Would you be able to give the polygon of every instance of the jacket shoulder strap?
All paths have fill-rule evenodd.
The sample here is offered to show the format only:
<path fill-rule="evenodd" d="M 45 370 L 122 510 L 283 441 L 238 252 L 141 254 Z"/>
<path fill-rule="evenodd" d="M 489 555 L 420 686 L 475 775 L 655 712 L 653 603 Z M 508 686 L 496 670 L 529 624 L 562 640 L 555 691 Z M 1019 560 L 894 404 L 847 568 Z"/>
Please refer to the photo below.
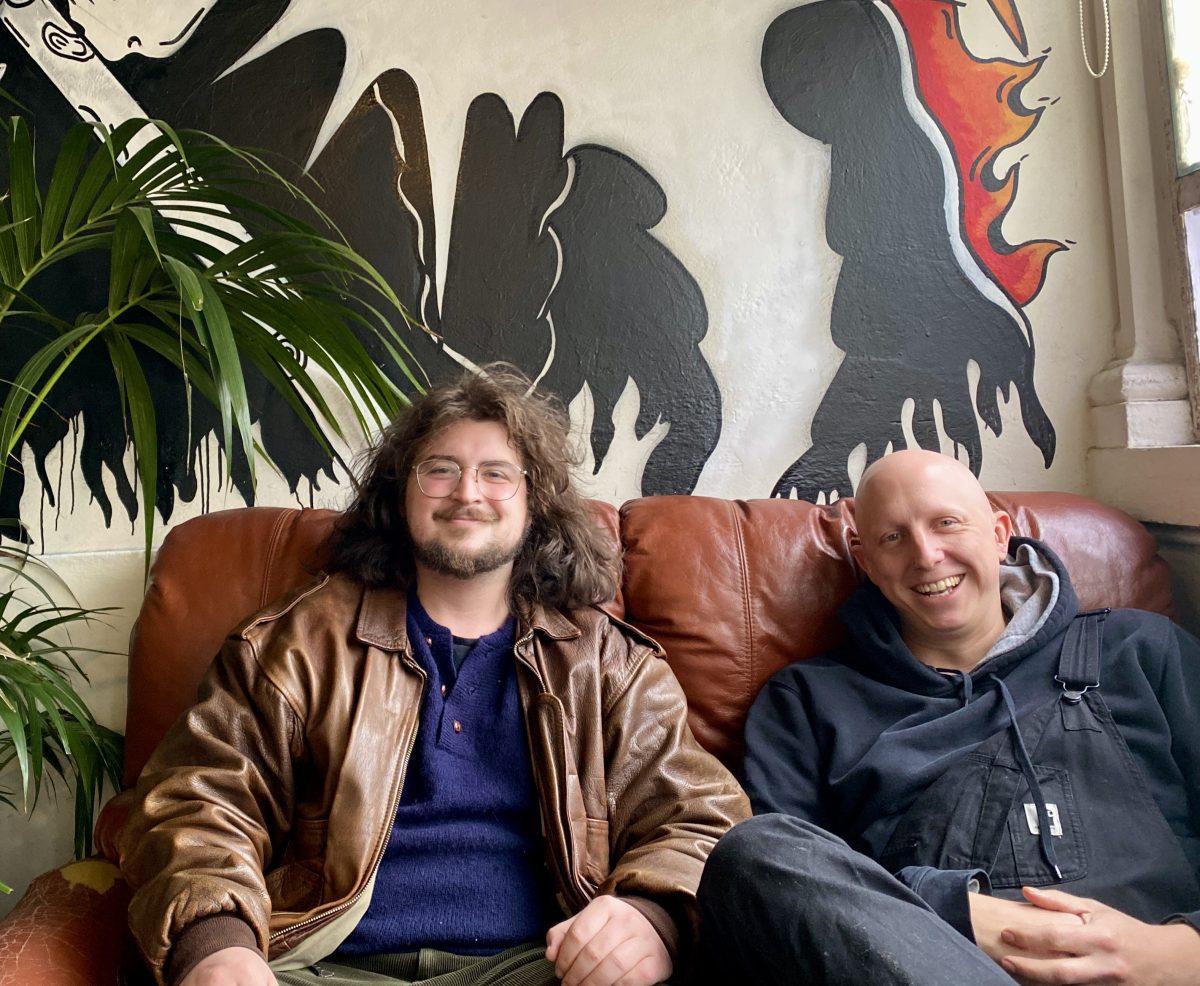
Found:
<path fill-rule="evenodd" d="M 1078 702 L 1086 691 L 1100 686 L 1101 647 L 1104 622 L 1110 610 L 1106 608 L 1077 614 L 1066 632 L 1060 654 L 1059 669 L 1054 679 L 1063 685 L 1064 699 L 1069 702 Z"/>

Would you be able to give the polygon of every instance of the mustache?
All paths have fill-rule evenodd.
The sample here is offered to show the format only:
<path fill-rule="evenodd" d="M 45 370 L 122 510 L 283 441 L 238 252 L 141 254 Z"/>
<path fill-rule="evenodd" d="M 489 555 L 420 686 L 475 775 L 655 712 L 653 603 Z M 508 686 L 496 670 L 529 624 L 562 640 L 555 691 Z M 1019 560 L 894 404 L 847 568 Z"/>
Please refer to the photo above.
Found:
<path fill-rule="evenodd" d="M 438 520 L 450 521 L 460 519 L 464 519 L 487 522 L 492 522 L 498 519 L 497 515 L 493 512 L 475 507 L 466 507 L 462 508 L 453 508 L 434 512 L 434 518 Z"/>

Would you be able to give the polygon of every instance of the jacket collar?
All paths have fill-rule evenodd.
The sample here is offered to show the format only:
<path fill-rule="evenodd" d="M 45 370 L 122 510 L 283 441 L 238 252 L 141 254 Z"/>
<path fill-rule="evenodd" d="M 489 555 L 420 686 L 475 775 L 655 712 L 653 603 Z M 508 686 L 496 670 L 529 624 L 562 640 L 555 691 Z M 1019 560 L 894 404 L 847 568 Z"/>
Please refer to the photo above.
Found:
<path fill-rule="evenodd" d="M 365 587 L 356 630 L 357 637 L 361 642 L 387 651 L 404 652 L 408 651 L 406 590 L 396 587 Z M 531 631 L 537 631 L 554 640 L 574 639 L 581 635 L 581 630 L 563 611 L 535 603 L 531 607 L 527 618 L 518 618 L 518 637 L 523 638 Z"/>
<path fill-rule="evenodd" d="M 527 618 L 519 618 L 518 622 L 521 629 L 520 636 L 524 637 L 529 629 L 538 631 L 552 639 L 559 640 L 573 639 L 581 636 L 582 632 L 578 625 L 559 609 L 545 606 L 535 602 L 531 607 Z"/>
<path fill-rule="evenodd" d="M 356 629 L 357 637 L 361 642 L 389 651 L 405 652 L 409 649 L 407 637 L 407 613 L 406 590 L 398 587 L 364 587 L 363 596 Z"/>

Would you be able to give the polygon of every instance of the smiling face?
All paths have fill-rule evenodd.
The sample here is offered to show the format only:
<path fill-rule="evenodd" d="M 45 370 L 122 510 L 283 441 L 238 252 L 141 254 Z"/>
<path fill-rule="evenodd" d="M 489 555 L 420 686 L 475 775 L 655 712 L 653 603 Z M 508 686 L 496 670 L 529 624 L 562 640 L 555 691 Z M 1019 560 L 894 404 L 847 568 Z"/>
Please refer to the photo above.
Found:
<path fill-rule="evenodd" d="M 455 423 L 433 437 L 417 457 L 417 462 L 436 457 L 454 461 L 463 470 L 457 488 L 446 498 L 425 496 L 411 471 L 406 481 L 405 510 L 418 572 L 423 570 L 465 579 L 511 567 L 524 542 L 529 525 L 527 482 L 523 478 L 511 500 L 490 500 L 483 493 L 474 468 L 485 463 L 511 463 L 522 469 L 524 464 L 518 451 L 510 444 L 506 429 L 498 422 L 467 420 Z"/>
<path fill-rule="evenodd" d="M 1012 526 L 1008 514 L 993 510 L 976 478 L 957 461 L 928 451 L 908 450 L 885 457 L 865 473 L 853 506 L 858 539 L 851 549 L 862 568 L 898 612 L 903 638 L 920 661 L 931 665 L 968 668 L 977 664 L 1004 630 L 1005 622 L 999 591 L 999 565 L 1005 557 Z"/>

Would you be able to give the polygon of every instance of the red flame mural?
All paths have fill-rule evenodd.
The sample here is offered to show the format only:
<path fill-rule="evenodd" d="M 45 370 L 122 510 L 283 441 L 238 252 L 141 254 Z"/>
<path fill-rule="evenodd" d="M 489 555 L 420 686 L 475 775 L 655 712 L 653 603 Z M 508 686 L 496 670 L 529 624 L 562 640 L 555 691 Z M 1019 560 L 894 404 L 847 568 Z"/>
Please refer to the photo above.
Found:
<path fill-rule="evenodd" d="M 1002 176 L 995 175 L 994 165 L 1001 152 L 1023 140 L 1037 126 L 1042 110 L 1028 107 L 1021 101 L 1021 90 L 1040 70 L 1044 56 L 1023 63 L 1003 58 L 980 59 L 968 51 L 960 32 L 958 10 L 962 0 L 887 0 L 904 27 L 912 51 L 917 92 L 948 142 L 959 177 L 962 231 L 977 260 L 1018 306 L 1024 306 L 1040 292 L 1050 256 L 1068 247 L 1056 240 L 1035 240 L 1016 245 L 1007 242 L 1000 226 L 1017 194 L 1019 165 L 1015 164 Z M 1013 0 L 988 0 L 1009 35 L 1022 51 L 1026 50 L 1025 35 Z"/>

